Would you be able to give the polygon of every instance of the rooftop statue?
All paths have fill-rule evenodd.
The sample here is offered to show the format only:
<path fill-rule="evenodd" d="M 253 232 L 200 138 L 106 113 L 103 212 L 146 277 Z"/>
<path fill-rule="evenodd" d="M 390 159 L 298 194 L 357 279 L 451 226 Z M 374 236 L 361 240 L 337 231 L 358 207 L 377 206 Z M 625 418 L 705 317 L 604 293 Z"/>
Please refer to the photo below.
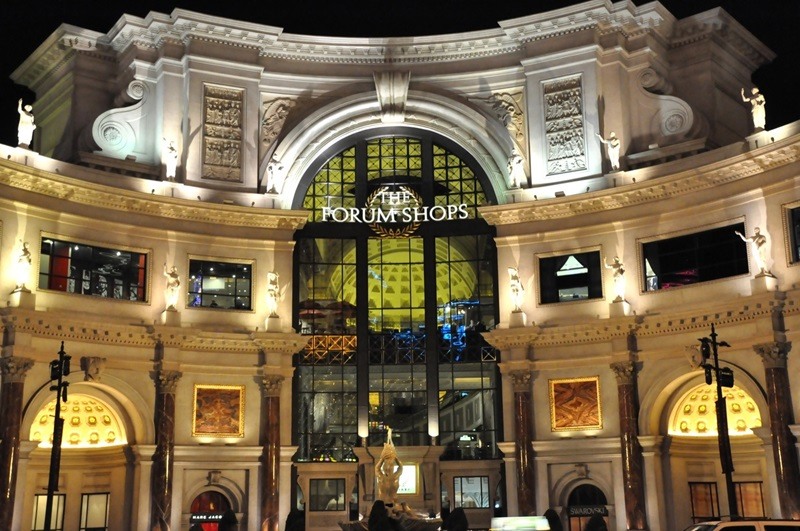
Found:
<path fill-rule="evenodd" d="M 180 278 L 177 269 L 174 265 L 168 269 L 166 262 L 164 265 L 164 275 L 166 279 L 166 287 L 165 296 L 166 308 L 170 310 L 176 310 L 179 296 L 180 282 Z"/>
<path fill-rule="evenodd" d="M 514 267 L 508 267 L 508 272 L 510 279 L 511 300 L 514 306 L 513 312 L 521 312 L 522 310 L 521 306 L 524 298 L 524 288 L 519 276 L 518 269 Z"/>
<path fill-rule="evenodd" d="M 32 107 L 29 103 L 23 107 L 22 103 L 23 101 L 21 97 L 18 101 L 19 124 L 18 127 L 18 147 L 29 148 L 32 142 L 33 133 L 36 128 L 34 121 L 34 116 L 32 112 Z"/>
<path fill-rule="evenodd" d="M 756 132 L 764 130 L 765 128 L 766 113 L 765 108 L 765 98 L 758 88 L 754 86 L 751 90 L 751 96 L 749 97 L 745 95 L 744 88 L 741 89 L 741 97 L 744 102 L 749 102 L 751 106 L 751 114 L 754 128 Z"/>
<path fill-rule="evenodd" d="M 753 235 L 747 237 L 737 231 L 734 232 L 744 241 L 750 243 L 753 250 L 753 254 L 760 272 L 755 275 L 757 276 L 773 276 L 767 267 L 767 246 L 768 242 L 766 236 L 760 232 L 760 228 L 755 226 Z"/>
<path fill-rule="evenodd" d="M 625 271 L 623 265 L 618 256 L 615 256 L 610 264 L 606 257 L 605 263 L 605 268 L 613 270 L 613 275 L 616 297 L 613 302 L 620 302 L 624 300 L 624 292 L 625 282 L 624 275 Z"/>

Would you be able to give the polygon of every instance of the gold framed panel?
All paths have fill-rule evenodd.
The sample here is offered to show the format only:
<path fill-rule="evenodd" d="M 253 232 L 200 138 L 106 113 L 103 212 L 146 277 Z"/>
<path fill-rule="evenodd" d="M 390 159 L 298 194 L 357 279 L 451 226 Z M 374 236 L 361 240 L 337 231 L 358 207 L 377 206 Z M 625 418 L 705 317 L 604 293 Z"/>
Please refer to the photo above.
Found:
<path fill-rule="evenodd" d="M 194 390 L 192 436 L 197 437 L 223 437 L 227 438 L 238 437 L 244 437 L 244 423 L 245 387 L 234 385 L 212 385 L 194 384 Z"/>
<path fill-rule="evenodd" d="M 549 380 L 549 398 L 551 418 L 551 430 L 555 432 L 562 431 L 597 430 L 602 429 L 602 412 L 600 395 L 599 376 Z"/>

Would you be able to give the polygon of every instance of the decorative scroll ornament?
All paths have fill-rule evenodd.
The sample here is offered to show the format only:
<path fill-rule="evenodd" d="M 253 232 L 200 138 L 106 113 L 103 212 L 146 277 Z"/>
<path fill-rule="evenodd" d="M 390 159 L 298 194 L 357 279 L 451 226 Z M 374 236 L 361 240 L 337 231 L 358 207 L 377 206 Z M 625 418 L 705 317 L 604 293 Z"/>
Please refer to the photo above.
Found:
<path fill-rule="evenodd" d="M 524 138 L 524 116 L 522 103 L 523 97 L 521 93 L 518 94 L 504 93 L 494 93 L 482 101 L 490 106 L 495 117 L 502 122 L 517 145 L 520 146 L 525 145 Z"/>
<path fill-rule="evenodd" d="M 374 72 L 373 77 L 375 84 L 378 100 L 381 110 L 381 121 L 384 123 L 400 123 L 404 122 L 405 116 L 405 108 L 408 95 L 408 91 L 410 80 L 410 72 Z"/>
<path fill-rule="evenodd" d="M 145 82 L 138 80 L 133 80 L 128 86 L 126 93 L 129 99 L 136 101 L 133 105 L 108 110 L 100 115 L 94 122 L 92 129 L 92 138 L 100 150 L 95 153 L 119 160 L 131 159 L 146 164 L 156 164 L 155 155 L 152 143 L 147 136 L 151 134 L 148 98 L 150 90 Z"/>

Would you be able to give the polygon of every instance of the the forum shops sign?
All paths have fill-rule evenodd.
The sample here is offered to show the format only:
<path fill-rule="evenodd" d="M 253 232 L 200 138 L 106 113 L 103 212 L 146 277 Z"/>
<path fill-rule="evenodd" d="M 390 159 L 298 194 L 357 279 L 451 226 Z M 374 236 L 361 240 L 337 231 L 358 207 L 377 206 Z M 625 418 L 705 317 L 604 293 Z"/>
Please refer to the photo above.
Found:
<path fill-rule="evenodd" d="M 424 206 L 420 195 L 408 186 L 386 185 L 378 188 L 368 196 L 365 207 L 322 207 L 322 221 L 340 223 L 364 223 L 369 225 L 375 233 L 384 238 L 407 238 L 414 234 L 422 223 L 468 219 L 469 215 L 467 204 L 456 204 Z"/>

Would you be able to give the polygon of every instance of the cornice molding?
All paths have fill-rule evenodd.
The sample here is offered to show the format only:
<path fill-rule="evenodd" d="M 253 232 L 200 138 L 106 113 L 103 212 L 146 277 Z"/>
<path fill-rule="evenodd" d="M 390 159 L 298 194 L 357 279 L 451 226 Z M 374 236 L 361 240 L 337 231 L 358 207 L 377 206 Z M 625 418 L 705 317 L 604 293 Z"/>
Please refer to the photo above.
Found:
<path fill-rule="evenodd" d="M 217 225 L 267 229 L 296 230 L 304 226 L 308 218 L 308 212 L 302 211 L 242 207 L 233 205 L 217 204 L 160 196 L 93 183 L 30 167 L 6 160 L 0 160 L 0 184 L 13 188 L 85 206 L 95 207 L 128 214 L 139 214 L 168 219 L 206 223 Z"/>
<path fill-rule="evenodd" d="M 555 199 L 479 207 L 479 212 L 488 223 L 494 226 L 551 220 L 581 215 L 590 215 L 628 207 L 659 203 L 667 199 L 688 197 L 699 192 L 746 179 L 764 172 L 789 165 L 800 160 L 800 137 L 795 136 L 785 143 L 778 142 L 725 161 L 708 164 L 702 167 L 683 170 L 675 174 L 579 196 L 571 196 L 561 199 Z"/>

